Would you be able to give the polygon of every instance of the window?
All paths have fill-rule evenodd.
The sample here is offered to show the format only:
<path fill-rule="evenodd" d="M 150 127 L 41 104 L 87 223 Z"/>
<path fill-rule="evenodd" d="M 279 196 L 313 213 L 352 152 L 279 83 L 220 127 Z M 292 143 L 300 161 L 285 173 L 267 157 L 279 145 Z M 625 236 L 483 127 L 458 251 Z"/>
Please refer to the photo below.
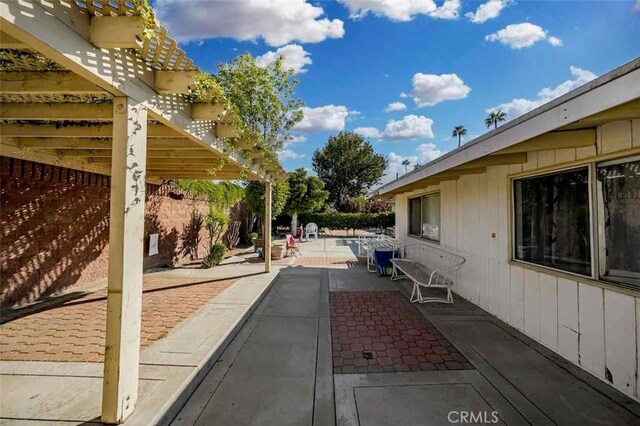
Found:
<path fill-rule="evenodd" d="M 514 180 L 514 190 L 515 234 L 514 255 L 516 259 L 583 275 L 591 276 L 591 242 L 589 207 L 589 179 L 588 168 L 584 167 L 580 169 L 522 179 Z"/>
<path fill-rule="evenodd" d="M 440 241 L 440 194 L 431 194 L 425 196 L 409 199 L 409 234 L 434 241 Z"/>
<path fill-rule="evenodd" d="M 636 289 L 640 289 L 640 157 L 631 161 L 602 163 L 597 166 L 597 191 L 599 254 L 599 275 L 606 280 L 627 285 Z"/>

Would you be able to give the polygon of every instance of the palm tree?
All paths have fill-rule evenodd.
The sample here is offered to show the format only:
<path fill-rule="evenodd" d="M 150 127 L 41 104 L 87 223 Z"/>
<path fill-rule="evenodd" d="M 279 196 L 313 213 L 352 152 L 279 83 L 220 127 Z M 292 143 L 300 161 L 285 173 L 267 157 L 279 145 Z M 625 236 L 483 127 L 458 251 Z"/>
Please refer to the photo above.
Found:
<path fill-rule="evenodd" d="M 467 134 L 467 130 L 464 125 L 459 125 L 454 127 L 454 129 L 452 133 L 452 137 L 457 137 L 458 139 L 458 147 L 460 147 L 461 141 L 461 137 L 466 135 Z"/>
<path fill-rule="evenodd" d="M 487 118 L 485 119 L 485 123 L 486 127 L 491 127 L 489 126 L 494 125 L 494 128 L 497 128 L 499 122 L 502 122 L 506 120 L 506 113 L 502 112 L 499 108 L 497 111 L 491 111 L 491 112 Z"/>
<path fill-rule="evenodd" d="M 407 159 L 404 159 L 406 160 L 403 160 L 401 164 L 404 165 L 405 169 L 405 175 L 407 172 L 407 168 L 410 163 L 411 162 Z"/>

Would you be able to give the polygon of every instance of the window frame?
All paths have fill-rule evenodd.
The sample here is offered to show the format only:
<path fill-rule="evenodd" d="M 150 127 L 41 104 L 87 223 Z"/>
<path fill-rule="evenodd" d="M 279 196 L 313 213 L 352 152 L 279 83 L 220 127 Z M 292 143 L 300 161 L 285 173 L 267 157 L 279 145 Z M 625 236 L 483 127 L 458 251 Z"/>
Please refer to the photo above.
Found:
<path fill-rule="evenodd" d="M 634 285 L 617 282 L 606 279 L 600 272 L 601 259 L 600 254 L 601 247 L 605 242 L 601 229 L 599 217 L 601 213 L 598 205 L 599 189 L 597 183 L 597 172 L 599 167 L 618 164 L 640 160 L 640 155 L 633 153 L 629 153 L 610 157 L 600 158 L 594 157 L 582 162 L 575 162 L 567 166 L 551 168 L 516 174 L 509 176 L 508 189 L 510 229 L 509 236 L 509 261 L 561 274 L 572 276 L 584 280 L 593 280 L 615 288 L 629 289 L 636 292 L 640 291 L 640 287 Z M 591 275 L 585 275 L 548 266 L 516 258 L 516 227 L 515 182 L 518 180 L 536 178 L 585 168 L 587 168 L 588 182 L 588 202 L 590 235 Z"/>
<path fill-rule="evenodd" d="M 442 212 L 441 191 L 437 190 L 413 196 L 407 198 L 407 236 L 420 239 L 422 241 L 430 243 L 439 245 L 442 239 Z M 411 233 L 411 209 L 410 211 L 411 200 L 420 199 L 420 216 L 421 220 L 420 229 L 422 229 L 422 219 L 423 198 L 433 197 L 436 196 L 441 197 L 440 198 L 438 209 L 440 214 L 439 235 L 439 240 L 432 239 Z"/>

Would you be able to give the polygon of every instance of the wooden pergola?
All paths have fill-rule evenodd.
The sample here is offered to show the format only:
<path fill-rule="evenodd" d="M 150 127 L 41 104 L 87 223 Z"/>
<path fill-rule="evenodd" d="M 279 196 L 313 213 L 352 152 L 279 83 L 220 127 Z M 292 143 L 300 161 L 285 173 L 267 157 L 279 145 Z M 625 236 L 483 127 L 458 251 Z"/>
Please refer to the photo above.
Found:
<path fill-rule="evenodd" d="M 160 182 L 166 179 L 237 179 L 260 180 L 266 183 L 264 247 L 271 247 L 271 184 L 286 175 L 277 162 L 252 141 L 242 138 L 224 99 L 199 103 L 190 102 L 189 94 L 200 71 L 162 26 L 154 27 L 149 35 L 148 20 L 141 14 L 138 0 L 0 0 L 0 43 L 2 66 L 0 77 L 0 148 L 3 156 L 72 168 L 111 176 L 107 326 L 103 386 L 102 421 L 121 424 L 134 409 L 138 392 L 142 283 L 145 182 Z M 265 252 L 265 271 L 270 272 L 270 254 Z"/>

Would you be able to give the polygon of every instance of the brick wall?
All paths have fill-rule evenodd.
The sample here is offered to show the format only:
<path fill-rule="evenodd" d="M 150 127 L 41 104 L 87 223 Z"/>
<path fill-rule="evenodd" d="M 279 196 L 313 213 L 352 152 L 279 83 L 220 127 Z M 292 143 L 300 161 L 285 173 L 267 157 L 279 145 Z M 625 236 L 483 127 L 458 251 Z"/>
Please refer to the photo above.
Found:
<path fill-rule="evenodd" d="M 108 267 L 109 210 L 110 177 L 102 175 L 7 158 L 0 156 L 0 304 L 7 306 L 31 302 L 39 298 L 106 278 Z M 148 184 L 146 190 L 145 231 L 145 254 L 148 253 L 148 234 L 159 233 L 159 255 L 145 256 L 144 267 L 179 264 L 204 254 L 204 246 L 208 240 L 208 233 L 203 228 L 199 233 L 200 243 L 195 247 L 192 219 L 194 210 L 206 214 L 207 202 L 195 200 L 166 186 Z"/>

